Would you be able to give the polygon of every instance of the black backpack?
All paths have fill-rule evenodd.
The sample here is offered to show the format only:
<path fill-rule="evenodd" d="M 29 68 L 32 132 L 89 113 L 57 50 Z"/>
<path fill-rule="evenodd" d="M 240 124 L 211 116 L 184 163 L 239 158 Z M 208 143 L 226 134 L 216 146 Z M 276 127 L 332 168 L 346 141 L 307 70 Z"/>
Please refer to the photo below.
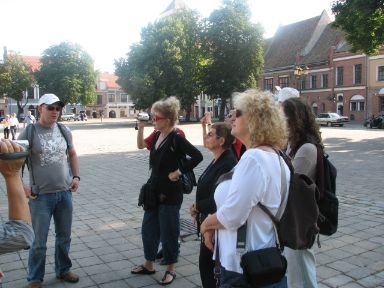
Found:
<path fill-rule="evenodd" d="M 296 250 L 311 248 L 313 245 L 319 232 L 319 229 L 317 224 L 319 216 L 319 211 L 317 203 L 320 194 L 316 184 L 306 175 L 294 172 L 294 169 L 288 156 L 283 151 L 276 151 L 285 162 L 288 166 L 291 172 L 290 183 L 286 183 L 282 179 L 282 189 L 289 184 L 289 188 L 288 195 L 283 194 L 282 201 L 287 197 L 286 205 L 282 215 L 280 210 L 284 208 L 282 204 L 281 204 L 277 215 L 281 214 L 281 218 L 279 219 L 268 210 L 264 205 L 259 202 L 258 204 L 265 213 L 267 213 L 274 223 L 277 231 L 280 248 L 287 247 Z M 282 162 L 280 162 L 282 169 L 282 178 L 285 177 Z"/>
<path fill-rule="evenodd" d="M 318 226 L 320 230 L 320 234 L 325 235 L 330 235 L 334 234 L 337 230 L 338 222 L 338 214 L 339 202 L 336 195 L 336 184 L 337 170 L 335 166 L 331 163 L 329 159 L 329 155 L 324 153 L 322 149 L 318 147 L 318 155 L 317 178 L 316 183 L 319 188 L 320 194 L 320 198 L 318 202 L 319 211 L 320 213 L 318 221 Z"/>

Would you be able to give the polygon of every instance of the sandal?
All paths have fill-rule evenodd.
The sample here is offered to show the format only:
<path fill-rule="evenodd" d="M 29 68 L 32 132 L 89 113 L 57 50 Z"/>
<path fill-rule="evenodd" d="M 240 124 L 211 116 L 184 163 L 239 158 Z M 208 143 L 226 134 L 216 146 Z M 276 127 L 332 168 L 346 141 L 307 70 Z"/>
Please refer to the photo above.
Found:
<path fill-rule="evenodd" d="M 159 281 L 159 284 L 163 286 L 168 285 L 172 283 L 176 277 L 176 273 L 172 271 L 166 271 L 161 281 Z M 166 281 L 168 275 L 169 275 L 171 276 L 171 280 L 168 282 L 163 282 Z"/>
<path fill-rule="evenodd" d="M 157 270 L 152 270 L 152 271 L 147 269 L 144 265 L 138 265 L 140 266 L 136 266 L 131 270 L 131 274 L 136 274 L 147 275 L 151 275 L 157 272 L 155 271 Z"/>

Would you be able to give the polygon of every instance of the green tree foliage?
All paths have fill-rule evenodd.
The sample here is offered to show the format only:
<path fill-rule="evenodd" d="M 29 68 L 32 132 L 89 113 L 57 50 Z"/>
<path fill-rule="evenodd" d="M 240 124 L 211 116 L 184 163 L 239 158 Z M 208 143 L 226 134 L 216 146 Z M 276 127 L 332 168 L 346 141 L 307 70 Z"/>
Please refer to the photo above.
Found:
<path fill-rule="evenodd" d="M 338 1 L 334 1 L 332 5 L 332 11 L 335 15 L 334 27 L 342 29 L 346 34 L 346 39 L 352 46 L 352 52 L 363 52 L 369 55 L 372 54 L 376 54 L 380 46 L 384 45 L 384 0 L 342 0 Z"/>
<path fill-rule="evenodd" d="M 17 54 L 5 55 L 4 63 L 0 64 L 0 95 L 4 95 L 17 101 L 18 113 L 19 114 L 23 112 L 23 108 L 27 103 L 27 99 L 25 99 L 25 92 L 28 88 L 32 86 L 34 80 L 33 75 L 31 71 L 31 67 L 26 63 L 20 55 Z M 26 101 L 23 104 L 23 99 Z"/>
<path fill-rule="evenodd" d="M 115 62 L 116 74 L 119 78 L 117 82 L 126 92 L 130 94 L 137 108 L 149 108 L 153 102 L 164 97 L 174 95 L 180 99 L 182 107 L 189 110 L 192 103 L 194 103 L 200 90 L 199 82 L 201 70 L 200 35 L 201 30 L 197 13 L 189 9 L 185 9 L 176 13 L 169 17 L 159 20 L 153 24 L 150 24 L 142 30 L 140 43 L 132 45 L 130 51 L 127 55 L 127 59 L 121 59 Z"/>
<path fill-rule="evenodd" d="M 96 73 L 93 66 L 93 61 L 89 54 L 82 50 L 79 45 L 67 42 L 63 42 L 58 45 L 52 46 L 44 51 L 41 60 L 42 64 L 40 70 L 36 73 L 36 77 L 43 92 L 56 94 L 65 104 L 70 103 L 80 103 L 84 105 L 96 102 Z"/>
<path fill-rule="evenodd" d="M 204 48 L 207 61 L 204 71 L 205 92 L 213 97 L 220 97 L 222 100 L 220 110 L 220 118 L 223 119 L 226 100 L 230 98 L 233 92 L 238 92 L 246 90 L 248 88 L 256 87 L 257 79 L 261 73 L 264 63 L 262 46 L 263 42 L 262 32 L 264 31 L 260 25 L 251 23 L 250 19 L 251 13 L 247 1 L 241 0 L 223 0 L 224 5 L 221 9 L 213 11 L 208 20 L 205 29 Z"/>

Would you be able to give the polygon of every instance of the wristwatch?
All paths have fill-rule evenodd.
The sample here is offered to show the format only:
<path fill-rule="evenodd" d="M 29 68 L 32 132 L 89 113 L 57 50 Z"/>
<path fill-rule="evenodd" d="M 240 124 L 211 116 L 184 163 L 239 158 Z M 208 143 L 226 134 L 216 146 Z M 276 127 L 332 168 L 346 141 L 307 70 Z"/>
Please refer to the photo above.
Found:
<path fill-rule="evenodd" d="M 80 176 L 73 176 L 73 179 L 78 179 L 79 182 L 81 180 Z"/>

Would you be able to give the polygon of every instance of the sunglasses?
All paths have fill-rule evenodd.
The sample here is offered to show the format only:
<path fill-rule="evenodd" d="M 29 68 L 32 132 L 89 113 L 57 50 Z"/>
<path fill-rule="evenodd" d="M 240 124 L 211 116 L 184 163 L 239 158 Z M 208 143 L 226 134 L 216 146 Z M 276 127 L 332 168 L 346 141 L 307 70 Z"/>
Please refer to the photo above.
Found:
<path fill-rule="evenodd" d="M 208 132 L 207 135 L 207 137 L 216 137 L 217 139 L 220 138 L 220 137 L 211 132 Z"/>
<path fill-rule="evenodd" d="M 235 114 L 236 118 L 238 118 L 242 116 L 243 114 L 242 110 L 236 109 Z"/>
<path fill-rule="evenodd" d="M 155 121 L 164 120 L 168 118 L 162 117 L 156 115 L 152 117 L 152 120 Z"/>
<path fill-rule="evenodd" d="M 47 110 L 52 111 L 57 110 L 55 111 L 59 111 L 57 112 L 61 111 L 62 107 L 56 106 L 48 105 L 46 106 Z"/>

